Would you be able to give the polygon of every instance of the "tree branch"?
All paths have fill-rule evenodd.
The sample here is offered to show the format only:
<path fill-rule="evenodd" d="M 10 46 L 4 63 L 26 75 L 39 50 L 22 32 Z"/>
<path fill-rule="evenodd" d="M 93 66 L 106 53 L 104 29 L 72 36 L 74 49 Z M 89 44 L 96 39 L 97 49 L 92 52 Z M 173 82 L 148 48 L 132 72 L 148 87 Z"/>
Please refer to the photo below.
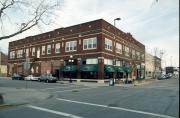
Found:
<path fill-rule="evenodd" d="M 25 22 L 22 21 L 20 24 L 20 26 L 17 31 L 13 32 L 15 33 L 8 34 L 4 36 L 0 36 L 0 40 L 10 38 L 19 34 L 26 31 L 39 24 L 39 22 L 42 22 L 43 24 L 50 25 L 45 21 L 47 20 L 48 22 L 48 18 L 51 18 L 47 16 L 53 15 L 52 14 L 51 11 L 53 10 L 54 13 L 54 8 L 58 6 L 57 4 L 50 4 L 45 2 L 45 0 L 40 0 L 42 1 L 38 3 L 36 7 L 35 8 L 32 4 L 27 6 L 29 7 L 29 12 L 30 11 L 35 11 L 30 15 L 25 14 L 30 17 L 30 16 L 34 16 L 31 18 L 29 18 L 29 20 Z M 25 5 L 29 4 L 24 2 L 21 4 L 22 1 L 11 0 L 11 2 L 6 2 L 9 0 L 5 0 L 7 1 L 1 2 L 0 3 L 2 7 L 1 9 L 0 7 L 0 17 L 2 20 L 2 14 L 5 14 L 4 11 L 9 8 L 13 8 L 11 7 L 15 5 L 18 5 L 18 8 L 16 6 L 16 10 L 17 9 L 20 9 L 22 13 L 23 12 L 19 5 L 23 6 L 24 10 L 25 9 L 28 10 L 28 8 L 26 9 L 26 6 Z M 34 10 L 33 9 L 34 7 Z"/>

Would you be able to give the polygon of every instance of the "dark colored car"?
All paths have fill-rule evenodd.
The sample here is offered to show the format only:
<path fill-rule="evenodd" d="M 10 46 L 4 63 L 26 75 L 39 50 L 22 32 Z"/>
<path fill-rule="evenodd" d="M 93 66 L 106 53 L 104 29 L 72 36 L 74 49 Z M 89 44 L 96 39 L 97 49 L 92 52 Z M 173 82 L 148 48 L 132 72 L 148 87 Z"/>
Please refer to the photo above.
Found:
<path fill-rule="evenodd" d="M 15 74 L 12 76 L 12 80 L 24 80 L 24 76 L 22 75 Z"/>
<path fill-rule="evenodd" d="M 44 74 L 43 76 L 42 74 L 38 80 L 39 82 L 43 81 L 47 83 L 52 82 L 56 82 L 57 80 L 57 78 L 52 76 L 52 74 Z"/>
<path fill-rule="evenodd" d="M 158 80 L 162 80 L 167 79 L 167 76 L 162 74 L 162 75 L 158 77 Z"/>
<path fill-rule="evenodd" d="M 173 75 L 169 73 L 169 74 L 164 75 L 166 76 L 166 79 L 170 79 L 172 76 Z"/>

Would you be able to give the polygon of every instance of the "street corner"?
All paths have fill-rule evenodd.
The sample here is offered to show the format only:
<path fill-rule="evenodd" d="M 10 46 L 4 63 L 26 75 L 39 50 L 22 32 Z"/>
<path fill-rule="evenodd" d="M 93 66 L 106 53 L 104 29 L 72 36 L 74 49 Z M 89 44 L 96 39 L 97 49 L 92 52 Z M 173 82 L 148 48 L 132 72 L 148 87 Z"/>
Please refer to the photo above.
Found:
<path fill-rule="evenodd" d="M 17 89 L 19 90 L 15 89 L 14 90 L 12 89 L 7 89 L 5 93 L 2 96 L 2 103 L 5 104 L 11 105 L 24 104 L 34 103 L 40 101 L 51 98 L 52 96 L 53 98 L 53 95 L 49 93 L 44 91 L 40 91 L 35 89 Z M 3 88 L 4 90 L 6 89 L 4 88 Z"/>

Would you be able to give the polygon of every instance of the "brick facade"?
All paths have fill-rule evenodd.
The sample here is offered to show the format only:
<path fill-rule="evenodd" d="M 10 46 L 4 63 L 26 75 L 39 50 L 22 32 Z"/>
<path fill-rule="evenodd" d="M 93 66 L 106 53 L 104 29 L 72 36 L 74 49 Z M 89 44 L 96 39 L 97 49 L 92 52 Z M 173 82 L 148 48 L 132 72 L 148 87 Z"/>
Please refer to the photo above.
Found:
<path fill-rule="evenodd" d="M 26 37 L 26 38 L 15 41 L 9 43 L 9 52 L 8 57 L 9 69 L 8 73 L 10 74 L 19 72 L 17 70 L 16 64 L 21 64 L 22 66 L 25 61 L 26 53 L 26 49 L 28 49 L 29 57 L 30 61 L 33 66 L 34 70 L 39 70 L 35 71 L 38 75 L 49 72 L 54 72 L 58 69 L 64 66 L 68 61 L 71 55 L 73 55 L 74 65 L 77 65 L 78 70 L 77 73 L 77 78 L 81 77 L 79 69 L 82 64 L 84 59 L 91 58 L 96 58 L 98 61 L 98 79 L 104 78 L 104 59 L 110 59 L 114 61 L 114 59 L 119 60 L 123 62 L 123 64 L 128 63 L 131 67 L 135 67 L 139 64 L 145 63 L 144 58 L 137 59 L 137 55 L 133 60 L 131 52 L 133 50 L 140 53 L 140 55 L 145 55 L 145 46 L 133 38 L 131 34 L 123 32 L 104 20 L 102 19 L 97 20 L 69 27 L 56 29 L 56 30 L 41 34 L 34 36 Z M 97 45 L 95 49 L 89 49 L 85 50 L 83 47 L 83 43 L 84 39 L 93 38 L 94 36 L 97 40 Z M 77 44 L 76 51 L 67 52 L 65 48 L 67 42 L 76 40 Z M 112 41 L 112 51 L 105 49 L 105 37 Z M 116 53 L 115 49 L 116 45 L 116 42 L 122 44 L 123 50 L 122 54 Z M 57 43 L 60 43 L 60 53 L 55 53 L 55 47 Z M 129 48 L 128 56 L 125 56 L 124 46 L 130 47 Z M 23 50 L 23 54 L 18 59 L 18 50 Z M 51 54 L 47 54 L 48 44 L 51 48 Z M 40 58 L 37 59 L 38 50 L 40 50 Z M 35 56 L 32 55 L 33 48 L 35 48 Z M 132 79 L 132 73 L 136 73 L 136 70 L 134 69 L 130 76 Z M 42 46 L 45 46 L 44 55 L 42 54 L 43 52 Z M 11 53 L 14 51 L 14 59 Z M 63 73 L 59 73 L 60 75 Z"/>

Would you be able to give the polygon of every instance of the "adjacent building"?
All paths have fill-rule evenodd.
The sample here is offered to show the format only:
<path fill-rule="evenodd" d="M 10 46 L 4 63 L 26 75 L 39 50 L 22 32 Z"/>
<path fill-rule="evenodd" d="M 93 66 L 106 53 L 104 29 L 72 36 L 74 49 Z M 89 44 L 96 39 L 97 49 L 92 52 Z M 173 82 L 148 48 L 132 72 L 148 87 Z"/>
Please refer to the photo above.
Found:
<path fill-rule="evenodd" d="M 154 56 L 146 52 L 145 57 L 146 72 L 145 71 L 146 79 L 147 79 L 157 78 L 159 75 L 160 77 L 160 75 L 162 71 L 161 63 L 161 59 L 156 56 Z"/>
<path fill-rule="evenodd" d="M 130 33 L 126 33 L 115 27 L 109 23 L 102 19 L 89 22 L 68 27 L 64 28 L 60 28 L 53 31 L 48 32 L 34 36 L 26 37 L 26 38 L 15 41 L 9 43 L 8 66 L 8 74 L 11 75 L 14 73 L 23 74 L 25 75 L 28 74 L 40 75 L 46 73 L 51 73 L 58 77 L 68 78 L 70 77 L 74 78 L 93 79 L 119 78 L 133 78 L 142 77 L 142 71 L 144 71 L 145 59 L 145 46 L 134 38 Z"/>
<path fill-rule="evenodd" d="M 7 55 L 0 51 L 0 77 L 3 76 L 7 76 L 7 70 L 8 56 Z"/>

